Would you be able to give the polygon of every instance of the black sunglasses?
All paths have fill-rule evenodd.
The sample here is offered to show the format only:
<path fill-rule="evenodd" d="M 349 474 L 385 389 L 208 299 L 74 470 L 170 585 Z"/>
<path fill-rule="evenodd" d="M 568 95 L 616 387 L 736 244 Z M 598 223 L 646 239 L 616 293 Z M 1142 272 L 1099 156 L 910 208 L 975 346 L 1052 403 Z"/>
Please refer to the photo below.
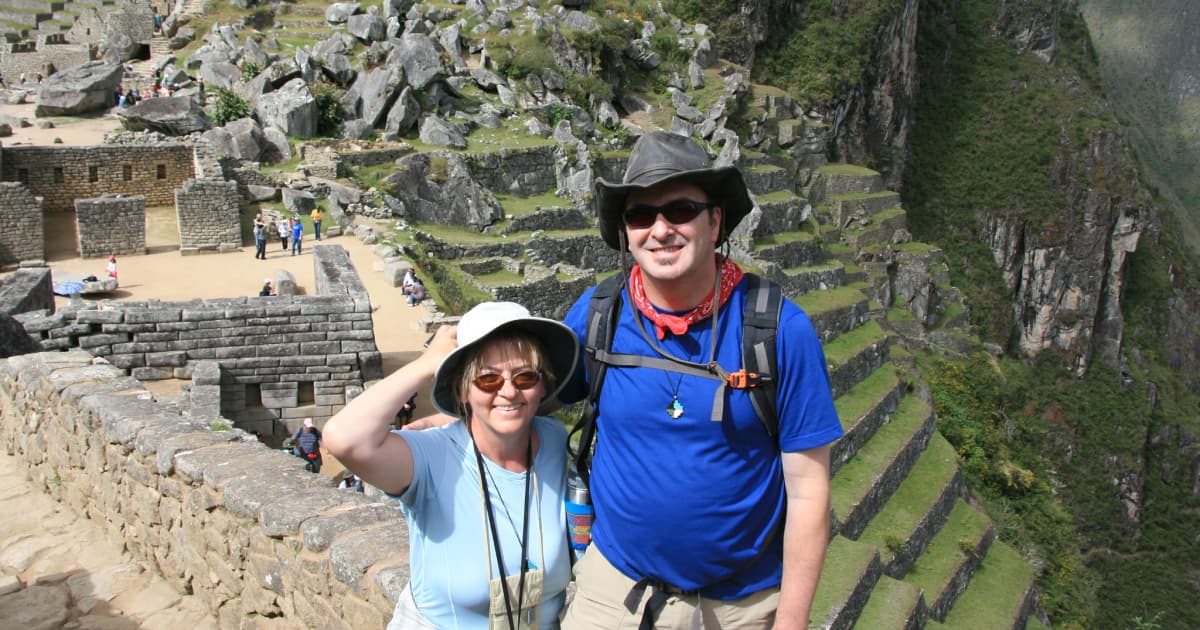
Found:
<path fill-rule="evenodd" d="M 660 213 L 670 224 L 681 225 L 693 221 L 701 212 L 717 207 L 719 204 L 701 202 L 689 199 L 677 199 L 660 206 L 639 205 L 626 209 L 623 214 L 623 221 L 626 226 L 636 229 L 644 229 L 653 225 Z"/>
<path fill-rule="evenodd" d="M 478 376 L 470 382 L 481 391 L 489 394 L 498 392 L 503 386 L 506 379 L 501 373 L 486 373 Z M 518 390 L 527 390 L 536 386 L 542 379 L 541 372 L 534 370 L 525 370 L 512 375 L 509 379 Z"/>

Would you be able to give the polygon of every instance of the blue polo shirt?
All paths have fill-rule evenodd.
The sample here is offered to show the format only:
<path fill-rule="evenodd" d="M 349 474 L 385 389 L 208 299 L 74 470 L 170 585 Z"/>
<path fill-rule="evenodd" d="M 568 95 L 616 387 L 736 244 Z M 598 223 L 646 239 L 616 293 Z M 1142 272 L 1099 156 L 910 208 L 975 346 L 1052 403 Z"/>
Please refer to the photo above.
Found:
<path fill-rule="evenodd" d="M 595 511 L 593 542 L 618 570 L 635 580 L 648 576 L 713 599 L 732 600 L 781 584 L 783 528 L 786 511 L 780 452 L 797 452 L 828 444 L 843 435 L 832 401 L 824 354 L 810 320 L 798 306 L 785 299 L 777 336 L 778 381 L 776 405 L 779 421 L 778 441 L 767 434 L 745 390 L 726 390 L 725 413 L 720 423 L 710 419 L 718 381 L 644 367 L 609 367 L 602 387 L 590 489 Z M 742 323 L 747 281 L 743 279 L 719 313 L 716 361 L 728 372 L 742 368 Z M 707 364 L 713 332 L 711 318 L 693 325 L 683 337 L 668 333 L 657 345 L 671 356 Z M 637 328 L 633 306 L 626 289 L 613 342 L 612 352 L 658 356 Z M 564 320 L 582 340 L 586 338 L 586 317 L 594 287 L 581 295 Z M 560 395 L 564 403 L 585 399 L 588 389 L 582 367 Z M 676 395 L 684 409 L 681 418 L 672 418 L 667 409 Z M 653 324 L 638 312 L 648 335 L 654 338 Z"/>

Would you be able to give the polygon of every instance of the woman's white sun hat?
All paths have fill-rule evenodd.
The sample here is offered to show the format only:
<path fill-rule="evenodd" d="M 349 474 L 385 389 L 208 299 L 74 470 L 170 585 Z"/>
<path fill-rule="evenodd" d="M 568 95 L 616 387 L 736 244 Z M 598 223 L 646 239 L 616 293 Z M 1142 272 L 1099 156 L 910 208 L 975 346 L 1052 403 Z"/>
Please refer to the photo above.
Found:
<path fill-rule="evenodd" d="M 553 374 L 556 385 L 554 390 L 546 393 L 543 405 L 553 400 L 569 379 L 577 365 L 579 357 L 579 340 L 570 328 L 555 320 L 532 316 L 526 308 L 513 302 L 484 302 L 474 307 L 461 317 L 457 330 L 458 347 L 445 357 L 435 372 L 432 399 L 434 405 L 440 412 L 453 416 L 459 415 L 461 406 L 454 394 L 455 385 L 460 377 L 463 361 L 471 350 L 486 342 L 494 334 L 502 331 L 517 330 L 525 332 L 540 342 L 548 363 L 544 368 Z"/>

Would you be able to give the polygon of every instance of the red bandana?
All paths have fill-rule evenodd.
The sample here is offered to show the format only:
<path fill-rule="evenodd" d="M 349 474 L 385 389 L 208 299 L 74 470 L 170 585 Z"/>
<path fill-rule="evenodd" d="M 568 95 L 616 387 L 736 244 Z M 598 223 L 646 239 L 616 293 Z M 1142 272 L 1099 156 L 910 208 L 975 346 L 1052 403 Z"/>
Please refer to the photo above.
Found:
<path fill-rule="evenodd" d="M 705 319 L 712 315 L 713 307 L 713 291 L 695 308 L 681 315 L 673 315 L 660 312 L 652 305 L 646 296 L 640 265 L 634 264 L 630 276 L 630 292 L 633 300 L 640 312 L 653 322 L 657 338 L 662 341 L 668 329 L 676 336 L 685 334 L 691 324 Z M 715 261 L 721 265 L 721 287 L 720 304 L 723 306 L 731 295 L 734 288 L 741 280 L 744 274 L 743 270 L 733 261 L 718 254 Z"/>

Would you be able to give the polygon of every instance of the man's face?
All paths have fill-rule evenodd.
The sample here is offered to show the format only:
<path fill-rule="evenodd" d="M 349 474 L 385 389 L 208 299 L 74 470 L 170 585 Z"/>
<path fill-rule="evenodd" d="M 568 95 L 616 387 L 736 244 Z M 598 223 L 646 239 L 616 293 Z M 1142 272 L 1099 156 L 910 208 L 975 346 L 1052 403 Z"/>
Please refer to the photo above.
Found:
<path fill-rule="evenodd" d="M 721 224 L 722 209 L 713 205 L 709 210 L 702 210 L 689 220 L 674 224 L 670 219 L 680 220 L 686 218 L 686 201 L 708 204 L 708 196 L 700 187 L 684 182 L 669 182 L 643 190 L 635 191 L 628 196 L 625 206 L 625 226 L 629 251 L 641 267 L 644 277 L 649 282 L 666 282 L 694 279 L 707 268 L 711 267 Z M 651 213 L 655 213 L 649 226 L 642 226 L 634 218 L 641 217 L 644 222 Z"/>

